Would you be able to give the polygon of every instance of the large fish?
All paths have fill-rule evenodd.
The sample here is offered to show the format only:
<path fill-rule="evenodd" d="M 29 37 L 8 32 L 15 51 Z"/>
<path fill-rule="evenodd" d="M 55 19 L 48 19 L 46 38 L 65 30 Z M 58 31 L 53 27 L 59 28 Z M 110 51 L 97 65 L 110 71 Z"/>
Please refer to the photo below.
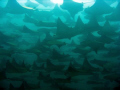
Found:
<path fill-rule="evenodd" d="M 33 10 L 31 9 L 29 9 L 20 5 L 16 0 L 8 0 L 8 2 L 5 8 L 4 7 L 4 11 L 6 11 L 6 13 L 17 14 L 23 14 L 27 13 L 28 14 L 32 14 L 33 12 Z"/>
<path fill-rule="evenodd" d="M 95 0 L 97 1 L 93 4 L 95 5 L 92 5 L 92 6 L 85 9 L 85 12 L 92 15 L 98 16 L 104 14 L 108 14 L 112 12 L 113 12 L 113 8 L 112 8 L 107 4 L 103 1 L 105 0 Z"/>
<path fill-rule="evenodd" d="M 60 7 L 65 10 L 66 10 L 70 13 L 72 17 L 76 16 L 74 15 L 81 11 L 83 10 L 83 5 L 84 4 L 75 2 L 72 0 L 63 0 L 63 3 Z"/>

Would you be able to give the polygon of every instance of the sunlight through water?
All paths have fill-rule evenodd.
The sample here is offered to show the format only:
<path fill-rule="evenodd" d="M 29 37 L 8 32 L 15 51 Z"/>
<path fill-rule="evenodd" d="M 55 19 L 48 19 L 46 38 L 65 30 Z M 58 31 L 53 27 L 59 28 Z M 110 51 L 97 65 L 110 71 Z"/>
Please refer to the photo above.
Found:
<path fill-rule="evenodd" d="M 63 0 L 52 0 L 50 1 L 56 4 L 62 5 L 63 4 Z"/>

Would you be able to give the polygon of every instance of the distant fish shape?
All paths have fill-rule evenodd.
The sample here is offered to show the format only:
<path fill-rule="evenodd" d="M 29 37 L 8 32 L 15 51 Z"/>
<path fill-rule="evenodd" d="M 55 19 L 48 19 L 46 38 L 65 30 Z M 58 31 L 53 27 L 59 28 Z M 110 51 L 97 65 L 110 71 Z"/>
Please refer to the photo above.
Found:
<path fill-rule="evenodd" d="M 53 48 L 51 58 L 54 59 L 63 59 L 69 57 L 69 55 L 65 55 L 64 53 L 62 54 L 56 50 L 54 49 Z"/>
<path fill-rule="evenodd" d="M 114 12 L 110 15 L 106 16 L 106 19 L 110 21 L 120 21 L 120 2 L 119 2 Z"/>
<path fill-rule="evenodd" d="M 44 21 L 38 21 L 38 23 L 36 23 L 36 26 L 41 27 L 56 27 L 58 25 L 56 23 L 47 21 L 48 22 Z"/>
<path fill-rule="evenodd" d="M 25 14 L 23 21 L 28 23 L 32 23 L 35 24 L 39 22 L 35 19 L 31 17 L 27 14 Z"/>
<path fill-rule="evenodd" d="M 33 70 L 39 70 L 44 69 L 44 65 L 43 67 L 44 64 L 41 65 L 43 66 L 38 66 L 36 62 L 37 61 L 34 61 L 32 67 Z"/>
<path fill-rule="evenodd" d="M 98 31 L 98 34 L 106 36 L 112 38 L 118 36 L 120 34 L 116 31 L 118 30 L 118 26 L 112 26 L 108 20 L 107 19 L 104 25 L 101 30 Z"/>
<path fill-rule="evenodd" d="M 10 83 L 9 86 L 9 90 L 25 90 L 24 87 L 23 83 L 22 85 L 21 83 L 20 87 L 14 87 L 12 83 Z"/>
<path fill-rule="evenodd" d="M 80 34 L 81 32 L 80 33 L 81 30 L 80 29 L 76 29 L 71 27 L 69 27 L 64 23 L 62 21 L 59 17 L 57 20 L 57 28 L 56 35 L 53 37 L 56 39 L 63 39 L 67 38 L 70 39 L 75 36 Z"/>
<path fill-rule="evenodd" d="M 38 32 L 30 29 L 28 27 L 24 25 L 22 30 L 20 31 L 23 33 L 27 33 L 31 35 L 36 35 L 37 34 L 38 36 Z"/>
<path fill-rule="evenodd" d="M 97 17 L 94 15 L 93 14 L 90 18 L 88 23 L 86 25 L 85 23 L 85 28 L 84 32 L 86 33 L 96 31 L 101 30 L 102 26 L 100 26 L 97 20 Z"/>
<path fill-rule="evenodd" d="M 46 66 L 45 70 L 49 72 L 54 71 L 61 71 L 66 67 L 63 65 L 56 65 L 52 63 L 49 59 L 47 59 Z"/>
<path fill-rule="evenodd" d="M 89 62 L 86 56 L 83 62 L 83 64 L 81 68 L 81 69 L 90 71 L 91 72 L 95 71 L 93 72 L 98 71 L 99 71 L 99 68 L 93 67 Z"/>
<path fill-rule="evenodd" d="M 91 47 L 92 50 L 95 51 L 96 55 L 97 54 L 99 50 L 105 50 L 104 44 L 106 43 L 103 43 L 96 40 L 91 41 L 93 40 L 87 40 L 89 41 L 85 41 L 81 42 L 81 46 L 87 47 L 87 46 Z"/>
<path fill-rule="evenodd" d="M 35 45 L 28 49 L 26 51 L 30 53 L 34 53 L 39 56 L 39 54 L 43 52 L 46 52 L 51 49 L 42 44 L 42 42 L 40 42 L 40 37 L 39 37 L 36 43 L 35 44 Z"/>
<path fill-rule="evenodd" d="M 86 55 L 92 51 L 91 49 L 84 48 L 79 46 L 77 47 L 73 50 L 73 52 L 81 54 L 83 56 L 88 56 Z"/>
<path fill-rule="evenodd" d="M 76 23 L 74 27 L 76 29 L 81 29 L 79 30 L 84 29 L 85 25 L 82 20 L 80 16 L 78 16 Z"/>
<path fill-rule="evenodd" d="M 51 11 L 54 15 L 58 17 L 62 16 L 66 19 L 66 23 L 68 23 L 72 22 L 71 15 L 65 11 L 61 8 L 60 7 L 57 3 Z"/>
<path fill-rule="evenodd" d="M 109 62 L 108 61 L 100 60 L 99 60 L 93 59 L 95 60 L 91 60 L 90 63 L 98 65 L 103 67 L 105 65 Z"/>

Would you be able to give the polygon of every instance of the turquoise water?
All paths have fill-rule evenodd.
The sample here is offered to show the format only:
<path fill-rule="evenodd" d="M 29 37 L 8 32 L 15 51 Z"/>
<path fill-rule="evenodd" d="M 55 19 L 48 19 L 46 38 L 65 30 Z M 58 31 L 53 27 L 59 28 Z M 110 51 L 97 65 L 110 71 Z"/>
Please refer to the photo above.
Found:
<path fill-rule="evenodd" d="M 65 0 L 30 0 L 0 0 L 0 90 L 119 90 L 120 88 L 120 4 L 119 0 Z"/>

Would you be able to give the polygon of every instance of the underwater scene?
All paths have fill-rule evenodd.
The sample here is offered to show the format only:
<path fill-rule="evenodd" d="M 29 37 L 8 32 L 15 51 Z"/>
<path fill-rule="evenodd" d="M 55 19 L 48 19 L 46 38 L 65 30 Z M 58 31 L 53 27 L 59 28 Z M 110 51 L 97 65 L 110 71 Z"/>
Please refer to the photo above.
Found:
<path fill-rule="evenodd" d="M 0 0 L 0 90 L 120 90 L 120 0 Z"/>

